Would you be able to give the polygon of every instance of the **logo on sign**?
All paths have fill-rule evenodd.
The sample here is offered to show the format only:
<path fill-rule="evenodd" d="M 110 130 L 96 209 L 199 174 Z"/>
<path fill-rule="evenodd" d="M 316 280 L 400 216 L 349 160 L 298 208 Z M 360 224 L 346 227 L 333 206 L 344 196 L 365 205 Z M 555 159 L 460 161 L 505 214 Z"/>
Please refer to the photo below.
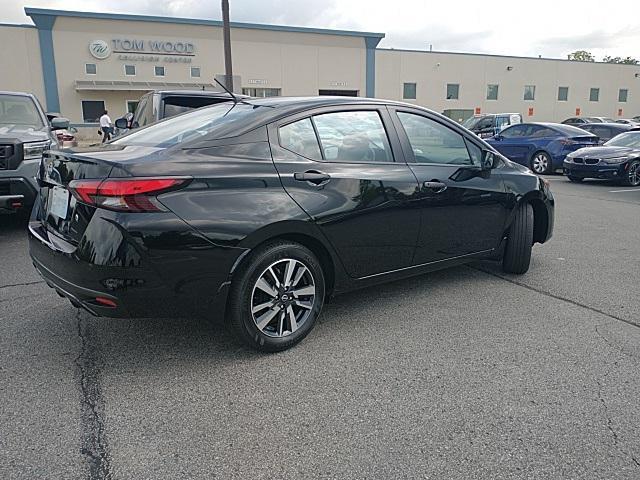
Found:
<path fill-rule="evenodd" d="M 111 52 L 109 45 L 105 41 L 101 40 L 95 40 L 89 43 L 89 50 L 93 57 L 100 59 L 105 59 L 110 56 Z"/>

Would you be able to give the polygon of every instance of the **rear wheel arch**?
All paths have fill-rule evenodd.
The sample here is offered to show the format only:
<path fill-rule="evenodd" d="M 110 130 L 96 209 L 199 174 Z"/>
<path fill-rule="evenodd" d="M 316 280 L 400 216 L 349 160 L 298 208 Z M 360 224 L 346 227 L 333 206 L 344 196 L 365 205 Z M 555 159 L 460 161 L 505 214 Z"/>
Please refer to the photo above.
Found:
<path fill-rule="evenodd" d="M 320 263 L 325 277 L 325 296 L 330 296 L 334 289 L 336 281 L 336 260 L 330 251 L 328 247 L 311 232 L 307 231 L 307 228 L 296 228 L 296 229 L 285 233 L 267 232 L 263 232 L 244 243 L 248 243 L 252 251 L 266 244 L 280 240 L 297 243 L 309 249 L 316 257 Z M 248 258 L 250 254 L 244 256 L 234 269 L 234 273 Z"/>

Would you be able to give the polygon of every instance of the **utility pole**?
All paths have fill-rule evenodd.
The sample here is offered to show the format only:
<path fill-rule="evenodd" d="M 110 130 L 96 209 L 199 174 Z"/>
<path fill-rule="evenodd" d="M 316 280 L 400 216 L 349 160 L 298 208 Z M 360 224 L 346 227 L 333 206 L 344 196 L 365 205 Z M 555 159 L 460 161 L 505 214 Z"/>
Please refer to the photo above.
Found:
<path fill-rule="evenodd" d="M 224 54 L 225 64 L 225 83 L 227 88 L 231 91 L 233 91 L 233 80 L 232 65 L 231 46 L 230 33 L 229 10 L 229 0 L 222 0 L 223 31 Z"/>

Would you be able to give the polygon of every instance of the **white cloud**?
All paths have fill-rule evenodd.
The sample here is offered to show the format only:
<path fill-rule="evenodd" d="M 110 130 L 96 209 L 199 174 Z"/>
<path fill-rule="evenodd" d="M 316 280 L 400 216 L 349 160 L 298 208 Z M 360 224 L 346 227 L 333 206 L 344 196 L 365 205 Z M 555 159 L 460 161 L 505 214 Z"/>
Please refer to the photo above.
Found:
<path fill-rule="evenodd" d="M 428 49 L 431 44 L 435 50 L 446 50 L 532 56 L 565 57 L 567 53 L 579 49 L 589 50 L 599 58 L 605 55 L 640 57 L 640 1 L 625 2 L 615 14 L 609 14 L 601 0 L 564 1 L 552 0 L 539 0 L 526 2 L 488 3 L 475 0 L 397 0 L 393 2 L 378 0 L 270 0 L 230 0 L 232 20 L 259 23 L 270 23 L 383 32 L 388 36 L 380 46 L 399 48 Z M 161 15 L 220 19 L 220 2 L 216 0 L 166 0 L 162 2 L 146 0 L 18 0 L 0 0 L 5 22 L 28 22 L 23 10 L 24 6 L 73 10 Z"/>

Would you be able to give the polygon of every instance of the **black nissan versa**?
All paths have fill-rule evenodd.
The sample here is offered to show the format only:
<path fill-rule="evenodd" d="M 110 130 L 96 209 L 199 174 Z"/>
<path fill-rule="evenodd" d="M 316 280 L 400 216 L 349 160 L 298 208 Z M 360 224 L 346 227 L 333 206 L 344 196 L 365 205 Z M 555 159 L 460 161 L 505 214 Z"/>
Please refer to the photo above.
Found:
<path fill-rule="evenodd" d="M 40 196 L 30 219 L 30 252 L 35 266 L 47 283 L 74 304 L 100 316 L 131 317 L 204 315 L 224 319 L 241 340 L 262 351 L 288 349 L 307 335 L 316 322 L 326 298 L 359 287 L 448 267 L 480 258 L 501 259 L 505 272 L 522 273 L 528 271 L 532 244 L 547 242 L 553 231 L 554 199 L 545 181 L 506 159 L 476 136 L 440 114 L 411 105 L 371 99 L 321 97 L 317 98 L 272 98 L 224 103 L 186 113 L 138 130 L 100 147 L 46 152 L 39 173 Z"/>

